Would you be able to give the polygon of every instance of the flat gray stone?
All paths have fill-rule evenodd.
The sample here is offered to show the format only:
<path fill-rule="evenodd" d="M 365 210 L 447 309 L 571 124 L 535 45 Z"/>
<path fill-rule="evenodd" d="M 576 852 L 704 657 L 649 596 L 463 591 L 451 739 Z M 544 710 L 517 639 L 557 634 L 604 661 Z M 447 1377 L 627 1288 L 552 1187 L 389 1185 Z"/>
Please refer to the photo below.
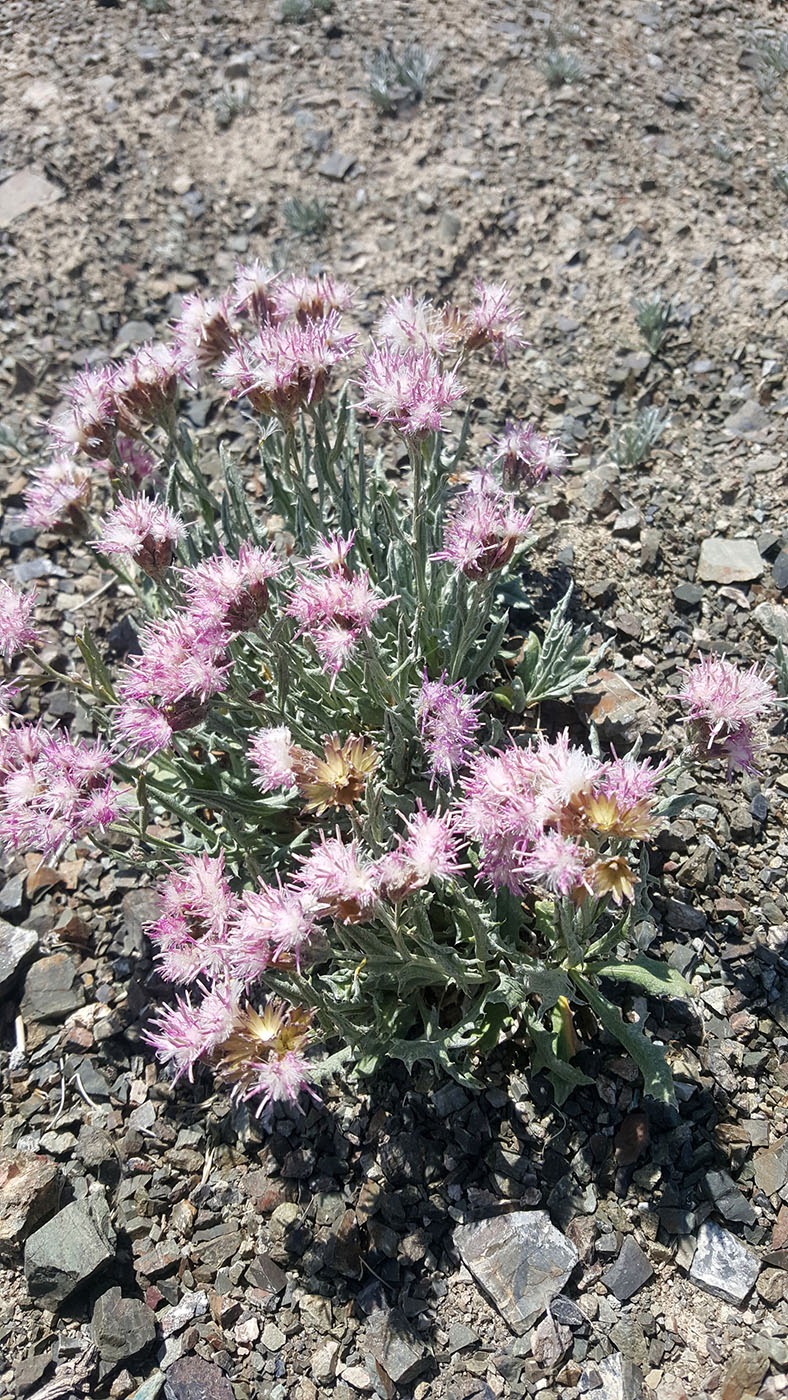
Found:
<path fill-rule="evenodd" d="M 758 1218 L 757 1213 L 730 1176 L 725 1171 L 709 1171 L 703 1179 L 704 1191 L 713 1202 L 718 1212 L 726 1221 L 751 1226 L 756 1225 Z"/>
<path fill-rule="evenodd" d="M 756 606 L 753 615 L 766 635 L 775 641 L 788 642 L 788 608 L 783 605 L 765 601 Z"/>
<path fill-rule="evenodd" d="M 95 1303 L 91 1326 L 94 1343 L 98 1348 L 102 1361 L 111 1366 L 139 1356 L 151 1346 L 156 1338 L 156 1322 L 152 1311 L 142 1300 L 122 1297 L 120 1287 L 114 1286 L 101 1295 Z"/>
<path fill-rule="evenodd" d="M 16 219 L 37 208 L 48 205 L 62 198 L 63 191 L 31 167 L 27 167 L 0 183 L 0 228 L 8 227 Z"/>
<path fill-rule="evenodd" d="M 67 1206 L 28 1238 L 25 1246 L 24 1270 L 30 1296 L 53 1311 L 114 1257 L 114 1246 L 108 1235 L 109 1222 L 105 1203 L 94 1200 L 76 1201 Z"/>
<path fill-rule="evenodd" d="M 616 1351 L 599 1361 L 587 1364 L 583 1372 L 584 1394 L 588 1395 L 588 1400 L 641 1400 L 644 1394 L 642 1373 L 639 1367 Z"/>
<path fill-rule="evenodd" d="M 702 582 L 713 582 L 726 585 L 738 582 L 748 582 L 760 578 L 766 567 L 766 562 L 761 556 L 755 539 L 742 537 L 730 539 L 712 536 L 702 541 L 697 576 Z"/>
<path fill-rule="evenodd" d="M 745 402 L 725 420 L 724 427 L 727 431 L 738 436 L 748 437 L 759 433 L 769 425 L 769 415 L 757 400 L 752 399 Z"/>
<path fill-rule="evenodd" d="M 4 998 L 11 989 L 14 982 L 26 964 L 31 961 L 39 947 L 39 936 L 33 930 L 12 925 L 0 919 L 0 997 Z"/>
<path fill-rule="evenodd" d="M 366 1343 L 366 1351 L 395 1384 L 406 1384 L 421 1372 L 429 1358 L 428 1348 L 414 1332 L 404 1314 L 398 1309 L 377 1309 L 370 1315 Z"/>
<path fill-rule="evenodd" d="M 324 158 L 318 167 L 318 173 L 326 178 L 342 182 L 355 163 L 355 157 L 349 156 L 335 150 Z"/>
<path fill-rule="evenodd" d="M 13 1261 L 25 1239 L 57 1209 L 62 1183 L 60 1171 L 56 1165 L 44 1157 L 9 1148 L 0 1150 L 0 1260 Z"/>
<path fill-rule="evenodd" d="M 632 1236 L 626 1236 L 616 1261 L 602 1274 L 602 1280 L 606 1287 L 619 1301 L 624 1302 L 634 1295 L 653 1275 L 653 1269 L 647 1257 Z"/>
<path fill-rule="evenodd" d="M 85 993 L 78 976 L 77 964 L 65 953 L 56 953 L 33 964 L 26 976 L 21 1009 L 23 1015 L 27 1020 L 38 1021 L 60 1020 L 84 1004 Z"/>
<path fill-rule="evenodd" d="M 553 1226 L 547 1211 L 518 1211 L 459 1227 L 455 1230 L 454 1240 L 463 1262 L 489 1296 L 513 1331 L 519 1334 L 526 1332 L 548 1308 L 551 1302 L 563 1289 L 579 1258 L 575 1246 Z"/>
<path fill-rule="evenodd" d="M 706 1291 L 731 1303 L 739 1305 L 743 1303 L 753 1287 L 760 1271 L 761 1263 L 757 1256 L 728 1231 L 713 1222 L 705 1221 L 699 1232 L 696 1249 L 689 1275 L 691 1280 Z"/>
<path fill-rule="evenodd" d="M 167 1371 L 164 1395 L 166 1400 L 234 1400 L 234 1390 L 229 1379 L 219 1367 L 195 1355 L 178 1358 Z"/>
<path fill-rule="evenodd" d="M 756 1184 L 765 1195 L 770 1197 L 781 1191 L 788 1181 L 788 1141 L 771 1148 L 756 1152 L 754 1159 L 754 1172 Z"/>

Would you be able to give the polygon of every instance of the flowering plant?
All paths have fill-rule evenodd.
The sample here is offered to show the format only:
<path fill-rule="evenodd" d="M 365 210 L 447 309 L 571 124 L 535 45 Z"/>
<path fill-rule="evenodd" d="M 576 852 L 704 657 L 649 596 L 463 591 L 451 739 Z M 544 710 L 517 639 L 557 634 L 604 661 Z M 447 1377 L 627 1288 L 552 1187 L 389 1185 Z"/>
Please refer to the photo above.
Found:
<path fill-rule="evenodd" d="M 27 495 L 27 521 L 84 535 L 138 603 L 141 647 L 113 677 L 89 631 L 78 637 L 83 667 L 69 677 L 92 703 L 100 738 L 85 744 L 17 716 L 0 742 L 0 837 L 51 855 L 84 834 L 165 865 L 159 915 L 149 928 L 161 976 L 184 990 L 153 1019 L 146 1036 L 178 1077 L 208 1063 L 238 1101 L 294 1100 L 319 1072 L 308 1051 L 309 1036 L 339 1037 L 361 1071 L 390 1056 L 433 1063 L 472 1082 L 477 1058 L 505 1036 L 526 1038 L 562 1096 L 586 1078 L 571 1061 L 578 1045 L 573 1008 L 581 1003 L 635 1057 L 649 1094 L 672 1098 L 670 1074 L 659 1051 L 601 990 L 599 981 L 623 977 L 652 992 L 689 993 L 678 973 L 627 949 L 645 870 L 642 848 L 667 809 L 665 764 L 588 752 L 536 725 L 539 702 L 580 687 L 594 664 L 586 632 L 571 633 L 564 598 L 539 636 L 512 640 L 508 599 L 518 596 L 518 562 L 534 539 L 527 495 L 563 463 L 560 448 L 529 425 L 509 424 L 468 473 L 469 415 L 453 440 L 446 421 L 461 402 L 468 359 L 483 350 L 502 362 L 521 344 L 518 313 L 505 286 L 478 286 L 473 306 L 441 308 L 408 295 L 389 304 L 355 375 L 335 389 L 336 372 L 357 354 L 357 335 L 345 323 L 351 293 L 326 278 L 283 277 L 253 263 L 222 299 L 187 298 L 171 344 L 143 346 L 122 363 L 84 372 L 70 386 L 70 409 L 51 426 L 57 455 L 36 473 Z M 706 662 L 684 688 L 698 753 L 748 768 L 758 747 L 757 724 L 775 697 L 761 676 Z M 260 463 L 249 481 L 223 441 L 216 461 L 201 463 L 178 411 L 178 397 L 212 375 L 254 423 Z M 34 598 L 0 586 L 0 641 L 6 663 L 23 648 L 47 681 L 54 674 L 35 651 Z M 385 448 L 392 440 L 407 453 L 408 482 L 386 470 Z M 373 456 L 360 424 L 371 419 L 381 445 Z M 24 704 L 12 683 L 2 691 L 5 710 Z"/>

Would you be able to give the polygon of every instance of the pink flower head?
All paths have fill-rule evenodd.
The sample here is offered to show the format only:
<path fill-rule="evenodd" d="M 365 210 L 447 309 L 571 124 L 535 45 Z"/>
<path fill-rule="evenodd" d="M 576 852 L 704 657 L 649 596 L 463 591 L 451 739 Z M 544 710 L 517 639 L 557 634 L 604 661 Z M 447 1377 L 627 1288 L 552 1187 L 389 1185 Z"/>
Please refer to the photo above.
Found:
<path fill-rule="evenodd" d="M 200 1059 L 209 1057 L 231 1035 L 238 1011 L 238 1003 L 231 990 L 225 986 L 216 985 L 194 1005 L 188 995 L 178 999 L 174 1007 L 165 1009 L 158 1013 L 153 1024 L 155 1028 L 143 1032 L 143 1038 L 152 1046 L 163 1063 L 174 1068 L 174 1082 L 185 1074 L 192 1082 L 194 1069 Z"/>
<path fill-rule="evenodd" d="M 245 983 L 252 983 L 273 963 L 290 960 L 299 971 L 302 952 L 313 936 L 316 928 L 318 901 L 309 891 L 291 886 L 261 884 L 256 890 L 244 892 L 241 897 L 240 908 L 231 930 L 229 957 L 234 974 Z"/>
<path fill-rule="evenodd" d="M 118 819 L 126 806 L 127 794 L 107 778 L 111 763 L 111 754 L 101 742 L 77 742 L 38 726 L 22 725 L 6 734 L 0 749 L 0 839 L 11 849 L 25 849 L 52 856 L 67 843 L 98 829 L 104 829 Z"/>
<path fill-rule="evenodd" d="M 557 441 L 539 434 L 532 424 L 507 422 L 503 431 L 492 443 L 494 450 L 490 459 L 491 463 L 500 463 L 503 482 L 508 489 L 517 489 L 530 487 L 547 479 L 549 475 L 559 473 L 566 465 L 566 456 Z"/>
<path fill-rule="evenodd" d="M 408 291 L 404 296 L 388 303 L 378 324 L 377 333 L 385 344 L 401 351 L 410 350 L 420 354 L 427 353 L 438 358 L 451 348 L 453 339 L 446 318 L 428 298 L 415 299 L 412 292 Z"/>
<path fill-rule="evenodd" d="M 258 260 L 254 260 L 251 264 L 238 267 L 232 293 L 232 306 L 235 314 L 253 320 L 261 327 L 275 316 L 275 289 L 278 278 L 278 274 L 267 267 Z"/>
<path fill-rule="evenodd" d="M 21 687 L 15 684 L 2 682 L 0 685 L 0 716 L 8 714 L 12 711 L 13 705 L 16 698 L 20 693 Z"/>
<path fill-rule="evenodd" d="M 116 367 L 113 380 L 113 388 L 119 412 L 119 427 L 128 436 L 137 438 L 145 425 L 168 422 L 176 396 L 180 364 L 178 350 L 173 344 L 145 343 Z"/>
<path fill-rule="evenodd" d="M 183 856 L 179 867 L 169 871 L 160 887 L 164 913 L 176 914 L 186 918 L 195 937 L 211 936 L 224 939 L 230 921 L 236 912 L 237 900 L 231 891 L 225 872 L 223 853 L 216 857 L 203 854 Z"/>
<path fill-rule="evenodd" d="M 249 761 L 256 771 L 254 783 L 262 792 L 267 793 L 283 787 L 292 787 L 296 777 L 295 758 L 291 732 L 287 726 L 260 729 L 253 737 L 248 748 Z"/>
<path fill-rule="evenodd" d="M 253 629 L 267 610 L 269 598 L 268 582 L 280 574 L 282 565 L 273 549 L 264 550 L 245 541 L 240 544 L 237 560 L 226 553 L 217 554 L 182 572 L 189 603 L 189 613 L 200 627 L 227 629 L 232 634 Z"/>
<path fill-rule="evenodd" d="M 530 754 L 532 769 L 532 789 L 542 823 L 560 825 L 565 811 L 583 796 L 591 793 L 603 766 L 587 752 L 570 744 L 568 731 L 564 731 L 552 742 L 542 737 Z"/>
<path fill-rule="evenodd" d="M 393 599 L 380 597 L 373 588 L 366 572 L 353 574 L 349 578 L 337 573 L 318 578 L 302 575 L 288 602 L 287 613 L 298 622 L 298 635 L 308 635 L 326 670 L 336 675 L 362 636 L 369 634 L 375 615 Z"/>
<path fill-rule="evenodd" d="M 198 293 L 186 297 L 183 302 L 179 318 L 173 327 L 174 341 L 183 371 L 195 382 L 206 371 L 223 359 L 233 349 L 234 329 L 229 320 L 227 304 L 224 299 L 205 299 Z"/>
<path fill-rule="evenodd" d="M 472 761 L 469 774 L 463 780 L 464 795 L 456 810 L 455 821 L 459 830 L 480 845 L 479 875 L 495 887 L 505 886 L 515 893 L 521 892 L 523 858 L 544 829 L 534 790 L 534 767 L 532 751 L 513 744 L 499 753 L 480 752 Z"/>
<path fill-rule="evenodd" d="M 302 324 L 322 320 L 333 314 L 347 310 L 352 306 L 353 294 L 350 288 L 344 284 L 336 282 L 324 274 L 316 278 L 294 275 L 278 281 L 273 290 L 273 296 L 276 319 L 283 321 L 293 319 Z"/>
<path fill-rule="evenodd" d="M 524 539 L 530 528 L 533 512 L 524 513 L 516 508 L 511 497 L 499 489 L 489 474 L 479 473 L 455 501 L 445 521 L 443 549 L 434 555 L 435 559 L 447 561 L 471 580 L 480 580 L 501 569 L 510 561 L 519 542 Z"/>
<path fill-rule="evenodd" d="M 114 372 L 111 366 L 102 366 L 76 375 L 67 388 L 70 410 L 50 425 L 50 432 L 59 450 L 73 452 L 80 450 L 90 457 L 99 460 L 110 456 L 115 438 L 118 418 L 118 410 L 114 394 Z"/>
<path fill-rule="evenodd" d="M 127 701 L 119 706 L 113 714 L 113 728 L 118 738 L 124 742 L 133 753 L 143 752 L 150 756 L 171 747 L 174 731 L 173 725 L 164 713 L 151 704 L 146 704 L 136 701 Z"/>
<path fill-rule="evenodd" d="M 389 423 L 406 437 L 423 438 L 428 433 L 441 431 L 447 413 L 463 396 L 464 390 L 454 369 L 442 369 L 437 359 L 426 350 L 402 349 L 389 344 L 374 348 L 366 357 L 363 376 L 359 383 L 364 394 L 358 406 L 372 415 L 378 423 Z"/>
<path fill-rule="evenodd" d="M 444 776 L 453 784 L 456 772 L 467 762 L 479 726 L 478 709 L 484 697 L 468 695 L 464 682 L 450 683 L 445 681 L 445 671 L 438 681 L 429 681 L 426 674 L 415 704 L 415 712 L 421 738 L 428 755 L 433 776 Z"/>
<path fill-rule="evenodd" d="M 143 497 L 122 498 L 118 505 L 104 520 L 102 538 L 93 542 L 95 550 L 107 556 L 120 555 L 130 557 L 146 574 L 155 579 L 162 577 L 172 561 L 175 546 L 185 533 L 185 527 L 180 517 L 166 506 Z"/>
<path fill-rule="evenodd" d="M 300 1051 L 289 1050 L 282 1055 L 258 1062 L 251 1066 L 255 1076 L 254 1082 L 248 1084 L 241 1096 L 245 1099 L 260 1098 L 258 1113 L 271 1103 L 280 1102 L 295 1105 L 301 1093 L 305 1089 L 313 1093 L 310 1087 L 311 1073 L 308 1061 Z"/>
<path fill-rule="evenodd" d="M 687 712 L 687 717 L 697 749 L 703 758 L 722 758 L 727 761 L 729 773 L 735 766 L 746 772 L 753 771 L 758 753 L 763 747 L 763 724 L 778 706 L 775 690 L 755 664 L 747 670 L 741 670 L 733 663 L 722 658 L 708 657 L 685 671 L 685 683 L 678 697 Z"/>
<path fill-rule="evenodd" d="M 99 465 L 112 476 L 120 478 L 135 488 L 158 481 L 158 475 L 154 456 L 136 440 L 119 433 L 116 439 L 113 459 L 102 461 Z"/>
<path fill-rule="evenodd" d="M 142 653 L 134 658 L 121 675 L 118 689 L 122 702 L 116 718 L 118 731 L 139 749 L 153 752 L 163 747 L 167 725 L 171 734 L 195 727 L 204 718 L 209 698 L 224 689 L 229 666 L 226 659 L 227 633 L 218 627 L 203 627 L 188 613 L 151 624 L 141 637 Z"/>
<path fill-rule="evenodd" d="M 494 361 L 505 364 L 511 351 L 522 347 L 525 343 L 520 333 L 522 311 L 514 305 L 511 292 L 505 283 L 486 284 L 479 280 L 475 281 L 476 302 L 464 316 L 463 337 L 466 348 L 469 352 L 489 345 Z"/>
<path fill-rule="evenodd" d="M 369 919 L 378 897 L 378 884 L 375 865 L 361 849 L 357 841 L 343 842 L 342 837 L 326 838 L 324 834 L 304 859 L 297 879 L 301 886 L 317 899 L 322 912 L 329 914 L 341 922 L 358 923 Z"/>
<path fill-rule="evenodd" d="M 614 800 L 624 810 L 642 802 L 651 803 L 656 796 L 666 765 L 665 761 L 654 767 L 648 759 L 640 761 L 627 757 L 615 759 L 605 764 L 597 778 L 597 785 L 600 791 Z"/>
<path fill-rule="evenodd" d="M 565 896 L 580 888 L 587 887 L 588 849 L 553 830 L 537 838 L 532 849 L 525 854 L 522 870 L 528 880 L 543 887 L 553 894 Z"/>
<path fill-rule="evenodd" d="M 402 854 L 411 867 L 420 885 L 426 885 L 432 879 L 443 880 L 450 879 L 462 870 L 458 860 L 458 843 L 454 833 L 452 813 L 447 812 L 428 813 L 419 801 L 415 814 L 406 820 L 407 836 L 401 846 Z"/>
<path fill-rule="evenodd" d="M 23 516 L 24 523 L 39 529 L 47 530 L 60 525 L 67 525 L 81 530 L 84 525 L 84 508 L 89 504 L 92 493 L 92 475 L 89 469 L 81 465 L 72 456 L 59 456 L 33 474 L 31 483 L 25 490 L 25 510 Z"/>
<path fill-rule="evenodd" d="M 319 538 L 315 550 L 306 562 L 314 569 L 340 574 L 349 579 L 353 576 L 347 561 L 355 539 L 356 531 L 352 530 L 348 536 L 344 537 L 338 533 L 328 536 Z"/>
<path fill-rule="evenodd" d="M 264 326 L 253 340 L 239 342 L 218 368 L 217 377 L 234 399 L 245 395 L 256 412 L 275 415 L 289 425 L 299 409 L 309 404 L 316 404 L 323 396 L 332 368 L 352 354 L 356 344 L 356 334 L 342 332 L 338 312 L 332 311 L 321 321 L 292 322 Z"/>
<path fill-rule="evenodd" d="M 35 588 L 26 594 L 18 592 L 5 581 L 0 581 L 0 653 L 7 664 L 24 646 L 37 644 L 41 641 L 40 635 L 31 622 L 37 599 L 37 592 Z"/>

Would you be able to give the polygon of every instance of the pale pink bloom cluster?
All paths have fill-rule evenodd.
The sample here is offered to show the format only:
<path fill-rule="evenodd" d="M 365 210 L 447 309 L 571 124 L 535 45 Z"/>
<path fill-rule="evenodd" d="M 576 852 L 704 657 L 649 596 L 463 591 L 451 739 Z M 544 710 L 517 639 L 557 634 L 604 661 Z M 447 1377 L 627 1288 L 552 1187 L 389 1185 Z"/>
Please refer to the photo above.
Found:
<path fill-rule="evenodd" d="M 11 587 L 6 581 L 0 581 L 0 654 L 7 664 L 11 661 L 12 657 L 26 646 L 39 644 L 40 636 L 32 621 L 32 617 L 37 603 L 37 591 L 34 587 L 29 593 L 24 594 Z"/>
<path fill-rule="evenodd" d="M 110 456 L 117 428 L 119 412 L 114 390 L 114 370 L 109 365 L 79 372 L 67 386 L 67 395 L 70 405 L 66 413 L 54 420 L 50 426 L 50 433 L 57 448 L 64 453 L 80 450 L 93 459 L 100 460 Z"/>
<path fill-rule="evenodd" d="M 157 1013 L 154 1023 L 156 1029 L 144 1032 L 144 1038 L 152 1046 L 163 1063 L 173 1070 L 173 1083 L 184 1075 L 192 1082 L 195 1068 L 200 1060 L 209 1056 L 223 1044 L 232 1032 L 238 1013 L 238 1003 L 235 991 L 228 984 L 216 983 L 208 990 L 201 986 L 196 989 L 202 994 L 201 1000 L 193 1004 L 189 994 L 179 997 L 174 1007 L 166 1007 Z"/>
<path fill-rule="evenodd" d="M 292 423 L 298 410 L 321 401 L 333 367 L 351 356 L 357 344 L 356 334 L 342 330 L 340 315 L 330 310 L 326 316 L 318 320 L 309 319 L 265 324 L 251 340 L 238 340 L 217 368 L 217 378 L 233 398 L 246 397 L 256 412 L 275 415 L 287 423 Z"/>
<path fill-rule="evenodd" d="M 504 487 L 516 490 L 530 487 L 547 479 L 550 475 L 559 473 L 566 467 L 566 455 L 556 440 L 540 434 L 532 424 L 507 422 L 504 429 L 492 443 L 493 450 L 490 459 L 491 464 L 499 463 Z"/>
<path fill-rule="evenodd" d="M 64 735 L 33 724 L 21 724 L 0 737 L 0 839 L 6 847 L 40 852 L 44 856 L 52 856 L 70 842 L 91 832 L 104 830 L 113 824 L 124 811 L 127 796 L 108 776 L 112 761 L 111 752 L 99 741 L 73 742 Z"/>
<path fill-rule="evenodd" d="M 445 671 L 439 680 L 430 681 L 426 674 L 416 699 L 414 708 L 422 743 L 428 755 L 431 775 L 447 778 L 452 784 L 458 771 L 468 761 L 480 723 L 478 713 L 483 697 L 469 694 L 464 682 L 447 683 Z"/>
<path fill-rule="evenodd" d="M 235 315 L 255 321 L 260 326 L 275 318 L 275 289 L 280 275 L 262 263 L 258 258 L 250 264 L 238 267 L 230 298 L 232 309 Z"/>
<path fill-rule="evenodd" d="M 526 513 L 517 508 L 512 497 L 500 488 L 489 473 L 483 471 L 476 474 L 450 507 L 443 527 L 443 548 L 434 554 L 434 559 L 447 561 L 470 580 L 478 581 L 503 568 L 511 559 L 516 547 L 527 536 L 533 517 L 533 510 Z"/>
<path fill-rule="evenodd" d="M 239 910 L 230 931 L 228 942 L 228 964 L 234 974 L 246 984 L 255 982 L 269 966 L 278 962 L 291 962 L 299 971 L 303 952 L 316 934 L 318 918 L 324 911 L 313 894 L 295 884 L 277 885 L 261 883 L 257 889 L 241 894 Z"/>
<path fill-rule="evenodd" d="M 217 629 L 224 629 L 228 636 L 253 629 L 267 610 L 269 599 L 268 583 L 280 575 L 283 565 L 273 549 L 263 549 L 247 542 L 241 542 L 237 559 L 221 552 L 181 572 L 188 603 L 188 615 L 197 627 L 212 633 Z"/>
<path fill-rule="evenodd" d="M 188 612 L 148 625 L 141 638 L 142 653 L 134 658 L 121 674 L 118 690 L 122 702 L 114 716 L 115 732 L 133 749 L 151 754 L 170 746 L 174 733 L 193 728 L 206 716 L 208 699 L 224 689 L 229 668 L 227 655 L 228 633 L 222 628 L 204 629 Z"/>
<path fill-rule="evenodd" d="M 60 452 L 80 452 L 97 462 L 114 461 L 118 433 L 136 440 L 148 425 L 167 421 L 175 399 L 180 368 L 179 352 L 175 344 L 145 343 L 119 363 L 88 370 L 76 375 L 67 388 L 70 408 L 50 424 L 50 434 Z"/>
<path fill-rule="evenodd" d="M 70 456 L 60 455 L 32 473 L 31 483 L 27 487 L 24 494 L 25 506 L 23 517 L 25 523 L 39 529 L 48 530 L 60 525 L 67 525 L 80 529 L 84 526 L 84 511 L 90 502 L 92 494 L 92 476 L 90 470 Z"/>
<path fill-rule="evenodd" d="M 537 883 L 557 895 L 579 894 L 596 887 L 597 848 L 604 839 L 623 840 L 644 839 L 653 823 L 652 808 L 661 771 L 637 760 L 602 761 L 571 745 L 565 732 L 552 743 L 543 738 L 529 748 L 512 744 L 499 752 L 479 752 L 472 761 L 470 772 L 463 782 L 463 793 L 454 810 L 457 828 L 478 845 L 481 854 L 480 873 L 494 888 L 505 887 L 520 895 L 527 883 Z"/>
<path fill-rule="evenodd" d="M 763 724 L 776 710 L 778 702 L 774 688 L 755 664 L 745 671 L 724 658 L 708 657 L 685 671 L 685 681 L 678 698 L 686 710 L 696 746 L 703 758 L 723 759 L 727 763 L 729 774 L 734 767 L 749 773 L 754 770 L 757 757 L 763 746 Z"/>
<path fill-rule="evenodd" d="M 294 319 L 303 324 L 333 317 L 338 313 L 348 311 L 353 303 L 353 290 L 345 284 L 335 281 L 327 275 L 322 274 L 314 278 L 301 275 L 290 275 L 279 278 L 274 286 L 272 319 L 280 321 Z"/>
<path fill-rule="evenodd" d="M 297 623 L 297 635 L 307 637 L 314 647 L 324 670 L 336 676 L 363 637 L 370 635 L 375 615 L 395 599 L 381 597 L 370 582 L 369 575 L 364 571 L 348 574 L 337 571 L 326 573 L 320 572 L 324 566 L 320 560 L 315 567 L 316 572 L 304 571 L 290 593 L 286 611 Z"/>
<path fill-rule="evenodd" d="M 286 725 L 261 729 L 253 736 L 248 749 L 248 758 L 255 771 L 254 784 L 265 794 L 284 787 L 291 787 L 295 781 L 296 774 L 291 731 Z"/>
<path fill-rule="evenodd" d="M 522 312 L 515 304 L 510 290 L 505 283 L 487 284 L 477 278 L 475 285 L 476 301 L 464 315 L 463 338 L 467 350 L 489 347 L 494 360 L 505 365 L 511 352 L 523 346 L 525 342 L 520 333 Z"/>
<path fill-rule="evenodd" d="M 159 970 L 169 980 L 190 984 L 204 974 L 219 978 L 226 970 L 226 949 L 229 924 L 238 906 L 225 874 L 223 854 L 213 858 L 205 854 L 183 856 L 180 867 L 169 872 L 160 886 L 162 909 L 158 918 L 147 926 L 147 931 L 156 947 Z"/>
<path fill-rule="evenodd" d="M 120 677 L 118 691 L 122 702 L 113 717 L 117 734 L 133 749 L 151 754 L 171 746 L 173 734 L 196 727 L 206 715 L 208 700 L 225 689 L 231 664 L 227 647 L 238 633 L 255 628 L 269 605 L 268 583 L 282 571 L 274 551 L 243 542 L 236 559 L 222 552 L 181 571 L 187 606 L 183 611 L 148 626 L 141 638 L 141 654 L 133 658 Z"/>
<path fill-rule="evenodd" d="M 377 327 L 377 335 L 382 342 L 395 348 L 429 354 L 439 358 L 456 347 L 456 338 L 452 333 L 446 314 L 437 308 L 432 301 L 426 298 L 416 299 L 409 290 L 400 298 L 393 299 L 386 307 Z"/>
<path fill-rule="evenodd" d="M 389 343 L 375 347 L 366 355 L 363 373 L 359 383 L 363 395 L 358 407 L 367 412 L 378 422 L 393 425 L 404 437 L 418 439 L 442 429 L 447 414 L 462 398 L 464 391 L 455 369 L 442 367 L 439 361 L 430 351 L 399 347 Z"/>
<path fill-rule="evenodd" d="M 184 374 L 194 382 L 198 382 L 202 375 L 223 359 L 232 349 L 237 328 L 231 322 L 226 298 L 205 298 L 198 292 L 184 298 L 178 318 L 173 327 L 174 342 L 177 349 L 180 367 Z"/>
<path fill-rule="evenodd" d="M 101 540 L 93 541 L 94 549 L 106 556 L 124 556 L 130 558 L 146 573 L 154 579 L 162 577 L 171 563 L 176 545 L 185 535 L 185 526 L 179 515 L 166 506 L 142 496 L 122 498 L 117 506 L 103 519 Z"/>

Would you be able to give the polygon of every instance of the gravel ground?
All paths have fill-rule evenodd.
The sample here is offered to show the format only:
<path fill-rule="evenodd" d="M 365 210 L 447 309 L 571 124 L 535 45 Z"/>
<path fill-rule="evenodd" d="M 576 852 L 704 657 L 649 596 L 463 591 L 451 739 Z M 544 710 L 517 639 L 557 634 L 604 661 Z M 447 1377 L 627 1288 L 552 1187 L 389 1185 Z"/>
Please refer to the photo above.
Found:
<path fill-rule="evenodd" d="M 21 480 L 71 372 L 161 331 L 186 291 L 225 284 L 238 260 L 259 256 L 297 267 L 318 264 L 362 286 L 361 320 L 369 321 L 385 295 L 404 290 L 459 297 L 476 277 L 506 277 L 527 308 L 528 349 L 508 371 L 488 370 L 474 388 L 480 440 L 508 414 L 532 417 L 565 440 L 572 466 L 540 501 L 538 566 L 525 579 L 537 613 L 574 581 L 573 615 L 610 643 L 603 672 L 571 718 L 595 717 L 613 742 L 670 743 L 678 666 L 707 651 L 765 659 L 788 633 L 785 194 L 778 175 L 788 150 L 787 83 L 763 67 L 763 35 L 780 24 L 782 5 L 758 0 L 597 0 L 597 4 L 374 6 L 341 0 L 327 13 L 303 0 L 300 22 L 257 0 L 149 4 L 5 0 L 0 13 L 0 462 L 5 488 L 0 544 L 4 572 L 39 583 L 54 658 L 88 617 L 103 645 L 119 654 L 130 644 L 129 606 L 83 549 L 70 563 L 60 540 L 19 527 Z M 0 889 L 0 1183 L 0 1391 L 51 1400 L 69 1395 L 177 1400 L 351 1400 L 361 1394 L 459 1400 L 530 1396 L 608 1400 L 776 1397 L 788 1390 L 788 993 L 785 807 L 788 747 L 779 732 L 759 779 L 698 782 L 698 801 L 659 838 L 651 860 L 659 881 L 641 942 L 695 981 L 694 1006 L 634 1000 L 630 1007 L 666 1045 L 678 1085 L 679 1113 L 658 1115 L 641 1098 L 636 1070 L 604 1037 L 593 1037 L 579 1060 L 594 1082 L 556 1110 L 544 1081 L 513 1053 L 490 1061 L 484 1095 L 395 1069 L 364 1086 L 334 1081 L 302 1118 L 279 1112 L 263 1126 L 239 1117 L 206 1083 L 171 1091 L 142 1044 L 139 1030 L 158 989 L 142 927 L 153 899 L 134 873 L 77 847 L 53 870 L 7 860 Z M 423 100 L 382 116 L 369 99 L 366 61 L 381 45 L 415 39 L 440 58 Z M 664 430 L 643 465 L 614 461 L 615 435 L 653 407 Z M 632 300 L 657 293 L 673 304 L 667 340 L 656 357 L 645 351 Z M 321 201 L 327 225 L 308 240 L 291 230 L 284 207 L 290 198 Z M 193 429 L 209 439 L 217 404 L 209 395 L 189 406 Z M 66 692 L 48 691 L 48 714 L 85 726 Z M 576 81 L 554 86 L 559 52 Z"/>

